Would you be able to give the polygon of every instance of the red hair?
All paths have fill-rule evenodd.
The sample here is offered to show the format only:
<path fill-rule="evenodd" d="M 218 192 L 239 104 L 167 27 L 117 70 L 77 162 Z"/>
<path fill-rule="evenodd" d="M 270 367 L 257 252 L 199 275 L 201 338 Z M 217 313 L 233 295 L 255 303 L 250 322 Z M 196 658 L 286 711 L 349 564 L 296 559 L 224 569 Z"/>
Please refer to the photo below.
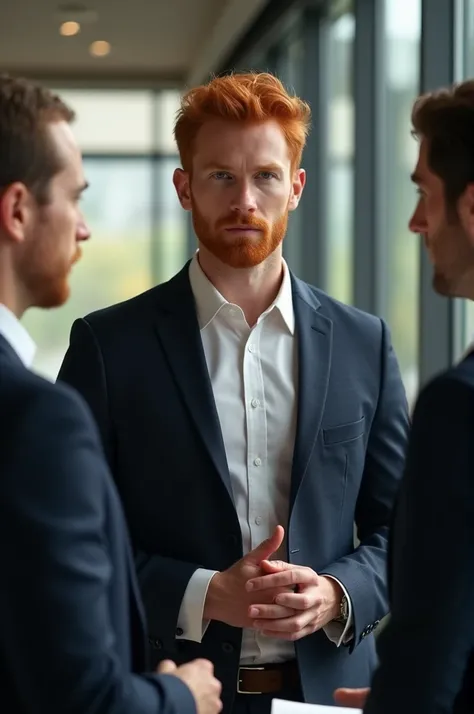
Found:
<path fill-rule="evenodd" d="M 310 124 L 310 107 L 298 97 L 289 95 L 280 80 L 268 73 L 245 73 L 213 78 L 209 83 L 190 90 L 182 97 L 180 109 L 178 110 L 174 133 L 184 171 L 191 171 L 194 141 L 199 130 L 207 120 L 218 119 L 245 124 L 254 124 L 272 120 L 277 121 L 283 132 L 288 145 L 293 168 L 299 167 Z"/>

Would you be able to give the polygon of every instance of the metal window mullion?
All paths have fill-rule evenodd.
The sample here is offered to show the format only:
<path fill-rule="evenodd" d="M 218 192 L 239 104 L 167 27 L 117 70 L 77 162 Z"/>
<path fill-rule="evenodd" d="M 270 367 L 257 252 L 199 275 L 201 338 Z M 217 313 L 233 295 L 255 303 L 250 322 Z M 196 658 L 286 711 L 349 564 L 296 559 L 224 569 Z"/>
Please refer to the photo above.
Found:
<path fill-rule="evenodd" d="M 378 314 L 385 314 L 386 292 L 383 288 L 388 267 L 385 259 L 386 241 L 383 232 L 384 203 L 386 199 L 384 162 L 386 137 L 384 116 L 385 100 L 384 90 L 385 68 L 384 43 L 385 39 L 384 4 L 381 0 L 354 0 L 355 24 L 354 57 L 354 95 L 355 117 L 354 166 L 354 259 L 353 264 L 354 304 L 361 309 Z"/>
<path fill-rule="evenodd" d="M 450 366 L 454 357 L 456 329 L 456 307 L 454 301 L 440 296 L 434 292 L 432 285 L 433 268 L 420 240 L 420 253 L 419 356 L 419 381 L 421 386 L 436 374 Z M 429 91 L 452 83 L 455 78 L 455 9 L 453 0 L 422 0 L 420 83 L 421 92 Z"/>
<path fill-rule="evenodd" d="M 308 169 L 305 189 L 299 210 L 301 214 L 301 264 L 298 271 L 302 279 L 323 289 L 327 287 L 328 268 L 327 263 L 327 242 L 328 238 L 327 221 L 327 114 L 328 94 L 326 86 L 327 78 L 326 70 L 329 22 L 323 13 L 316 7 L 308 7 L 304 12 L 302 25 L 303 47 L 303 54 L 301 86 L 301 96 L 311 105 L 312 115 L 312 128 L 304 151 L 303 164 Z"/>

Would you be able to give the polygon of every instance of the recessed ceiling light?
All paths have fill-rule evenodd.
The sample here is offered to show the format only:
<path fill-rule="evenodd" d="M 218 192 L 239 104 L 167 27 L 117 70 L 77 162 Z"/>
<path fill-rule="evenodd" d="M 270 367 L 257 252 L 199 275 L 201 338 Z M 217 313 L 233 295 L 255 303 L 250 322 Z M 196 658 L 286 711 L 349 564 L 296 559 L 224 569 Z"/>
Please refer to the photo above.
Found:
<path fill-rule="evenodd" d="M 90 53 L 94 56 L 99 57 L 103 57 L 109 54 L 111 50 L 111 46 L 109 42 L 101 40 L 93 42 L 90 46 Z"/>
<path fill-rule="evenodd" d="M 80 30 L 80 24 L 75 21 L 67 21 L 62 23 L 59 29 L 60 34 L 68 37 L 73 36 L 78 34 Z"/>

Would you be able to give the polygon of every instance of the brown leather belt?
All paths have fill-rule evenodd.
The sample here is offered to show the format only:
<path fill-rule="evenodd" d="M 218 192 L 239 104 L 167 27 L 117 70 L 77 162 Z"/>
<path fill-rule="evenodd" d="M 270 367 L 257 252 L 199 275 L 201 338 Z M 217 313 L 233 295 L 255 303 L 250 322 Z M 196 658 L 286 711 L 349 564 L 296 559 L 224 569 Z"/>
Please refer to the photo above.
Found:
<path fill-rule="evenodd" d="M 240 666 L 238 672 L 237 693 L 242 694 L 273 694 L 287 689 L 291 689 L 299 685 L 300 681 L 296 660 L 279 664 L 266 664 L 259 666 Z"/>

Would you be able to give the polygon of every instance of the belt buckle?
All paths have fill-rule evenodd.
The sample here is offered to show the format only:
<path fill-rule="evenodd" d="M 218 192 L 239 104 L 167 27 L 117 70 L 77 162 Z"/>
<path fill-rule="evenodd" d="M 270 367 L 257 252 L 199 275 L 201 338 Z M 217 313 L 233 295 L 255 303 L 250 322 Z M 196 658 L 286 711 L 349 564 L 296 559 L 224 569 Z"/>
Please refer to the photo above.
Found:
<path fill-rule="evenodd" d="M 237 694 L 256 694 L 258 695 L 264 692 L 252 692 L 240 689 L 240 685 L 241 681 L 240 674 L 241 670 L 251 671 L 256 670 L 262 671 L 266 668 L 262 667 L 246 666 L 242 666 L 238 668 L 237 685 Z"/>

